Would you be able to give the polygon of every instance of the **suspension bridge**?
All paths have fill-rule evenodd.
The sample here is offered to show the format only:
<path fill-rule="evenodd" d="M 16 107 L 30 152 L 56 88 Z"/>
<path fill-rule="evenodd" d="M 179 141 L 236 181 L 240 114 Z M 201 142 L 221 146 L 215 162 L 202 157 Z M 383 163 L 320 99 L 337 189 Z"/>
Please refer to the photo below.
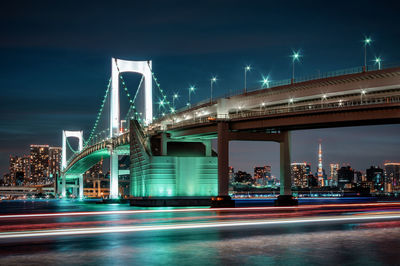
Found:
<path fill-rule="evenodd" d="M 256 90 L 242 92 L 224 97 L 211 99 L 191 105 L 176 111 L 173 101 L 161 87 L 152 69 L 152 61 L 129 61 L 112 58 L 112 75 L 110 79 L 94 125 L 87 140 L 83 140 L 83 131 L 63 131 L 61 193 L 65 198 L 67 180 L 72 180 L 79 184 L 79 197 L 83 198 L 83 173 L 101 160 L 110 158 L 110 199 L 116 199 L 120 197 L 118 177 L 121 173 L 118 167 L 118 159 L 120 155 L 130 156 L 130 195 L 138 205 L 142 201 L 160 204 L 157 198 L 163 199 L 162 205 L 175 204 L 180 200 L 193 205 L 204 200 L 214 199 L 229 205 L 228 185 L 229 141 L 235 140 L 252 141 L 274 141 L 280 144 L 280 198 L 284 204 L 294 204 L 291 194 L 290 161 L 290 134 L 291 130 L 400 123 L 400 67 L 376 68 L 372 66 L 342 70 L 304 79 L 288 80 L 267 84 L 262 88 Z M 142 76 L 134 96 L 132 98 L 121 73 L 134 72 Z M 125 92 L 129 105 L 127 114 L 123 120 L 120 116 L 120 84 Z M 107 128 L 99 131 L 100 118 L 104 116 L 106 99 L 109 99 Z M 153 91 L 159 95 L 159 105 L 162 109 L 156 118 L 153 113 Z M 77 138 L 79 147 L 74 150 L 69 142 L 68 138 Z M 213 150 L 211 143 L 212 139 L 217 139 L 218 152 Z M 72 155 L 67 160 L 67 150 L 72 151 Z M 143 109 L 140 113 L 137 107 L 140 103 Z M 138 101 L 140 92 L 143 99 Z"/>

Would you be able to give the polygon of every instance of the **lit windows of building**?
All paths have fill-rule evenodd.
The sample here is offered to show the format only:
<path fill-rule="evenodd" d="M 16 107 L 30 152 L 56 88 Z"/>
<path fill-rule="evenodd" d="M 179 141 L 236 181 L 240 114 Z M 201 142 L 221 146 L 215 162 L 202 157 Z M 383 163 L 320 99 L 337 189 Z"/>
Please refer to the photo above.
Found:
<path fill-rule="evenodd" d="M 292 163 L 291 166 L 291 175 L 292 185 L 298 187 L 304 188 L 308 186 L 308 180 L 307 167 L 307 163 Z"/>
<path fill-rule="evenodd" d="M 30 154 L 31 170 L 31 174 L 30 183 L 33 184 L 43 184 L 48 183 L 49 171 L 49 145 L 30 145 Z"/>
<path fill-rule="evenodd" d="M 389 192 L 400 191 L 400 163 L 385 163 L 384 166 L 385 181 L 385 185 L 386 187 L 385 192 Z"/>

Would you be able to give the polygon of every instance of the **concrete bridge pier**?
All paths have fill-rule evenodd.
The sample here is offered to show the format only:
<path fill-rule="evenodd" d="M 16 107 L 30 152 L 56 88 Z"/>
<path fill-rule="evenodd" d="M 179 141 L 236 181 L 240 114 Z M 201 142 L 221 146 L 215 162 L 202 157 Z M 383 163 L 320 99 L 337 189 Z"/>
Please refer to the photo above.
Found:
<path fill-rule="evenodd" d="M 62 198 L 66 198 L 66 177 L 64 173 L 62 176 L 61 192 Z"/>
<path fill-rule="evenodd" d="M 290 139 L 291 135 L 290 131 L 281 131 L 282 140 L 280 142 L 280 194 L 275 202 L 275 206 L 289 206 L 298 205 L 298 201 L 293 198 L 292 194 L 291 185 L 292 187 L 291 178 L 291 170 L 290 166 L 291 162 L 290 147 L 291 149 Z"/>
<path fill-rule="evenodd" d="M 80 174 L 79 177 L 79 199 L 81 199 L 82 200 L 84 196 L 83 191 L 83 174 Z"/>
<path fill-rule="evenodd" d="M 229 123 L 222 121 L 218 123 L 218 131 L 217 129 L 218 136 L 218 196 L 213 198 L 212 199 L 212 207 L 234 207 L 235 203 L 228 194 L 229 190 Z"/>

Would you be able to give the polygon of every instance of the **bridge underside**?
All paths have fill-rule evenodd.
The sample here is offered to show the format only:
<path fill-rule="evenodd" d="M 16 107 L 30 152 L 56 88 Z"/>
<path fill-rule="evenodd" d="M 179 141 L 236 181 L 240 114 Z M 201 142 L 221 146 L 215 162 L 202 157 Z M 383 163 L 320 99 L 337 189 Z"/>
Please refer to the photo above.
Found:
<path fill-rule="evenodd" d="M 316 129 L 338 127 L 365 126 L 369 125 L 392 124 L 400 123 L 400 104 L 386 104 L 370 106 L 366 106 L 347 108 L 333 108 L 329 110 L 319 111 L 295 112 L 288 114 L 274 115 L 254 117 L 249 118 L 245 117 L 232 119 L 228 121 L 230 130 L 234 132 L 245 131 L 286 130 L 295 130 Z M 203 137 L 212 139 L 217 137 L 217 122 L 189 126 L 170 130 L 171 138 L 177 139 L 181 139 L 199 137 Z"/>
<path fill-rule="evenodd" d="M 78 177 L 80 175 L 84 173 L 97 163 L 103 159 L 109 158 L 111 156 L 110 155 L 107 149 L 103 149 L 94 152 L 88 155 L 77 162 L 72 166 L 69 169 L 67 173 L 66 171 L 66 178 L 69 179 L 74 179 Z"/>

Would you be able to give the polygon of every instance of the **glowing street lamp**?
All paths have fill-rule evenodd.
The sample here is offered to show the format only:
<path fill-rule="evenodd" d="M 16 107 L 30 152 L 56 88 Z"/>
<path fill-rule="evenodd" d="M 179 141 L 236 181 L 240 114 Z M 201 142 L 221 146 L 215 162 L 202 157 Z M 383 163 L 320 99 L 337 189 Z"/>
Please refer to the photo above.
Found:
<path fill-rule="evenodd" d="M 244 69 L 244 93 L 246 93 L 247 89 L 247 72 L 251 70 L 251 66 L 249 65 L 247 65 Z"/>
<path fill-rule="evenodd" d="M 269 76 L 265 77 L 263 75 L 262 80 L 262 88 L 265 88 L 263 87 L 269 88 L 269 84 L 270 80 L 269 82 Z"/>
<path fill-rule="evenodd" d="M 376 57 L 374 61 L 376 65 L 377 63 L 378 65 L 378 70 L 381 70 L 381 63 L 382 61 L 380 57 Z"/>
<path fill-rule="evenodd" d="M 372 40 L 370 37 L 366 37 L 364 41 L 364 71 L 366 71 L 367 59 L 367 46 L 371 44 Z"/>
<path fill-rule="evenodd" d="M 188 90 L 188 104 L 186 105 L 190 106 L 191 104 L 191 93 L 195 91 L 195 87 L 194 86 L 190 86 Z"/>
<path fill-rule="evenodd" d="M 366 95 L 366 91 L 367 90 L 363 89 L 362 88 L 360 97 L 361 99 L 361 105 L 363 102 L 363 96 Z"/>
<path fill-rule="evenodd" d="M 216 77 L 212 77 L 210 81 L 210 103 L 212 102 L 213 88 L 213 82 L 214 84 L 217 80 L 217 79 Z"/>
<path fill-rule="evenodd" d="M 299 51 L 295 52 L 293 52 L 292 57 L 291 55 L 292 59 L 292 83 L 294 82 L 295 68 L 295 63 L 296 59 L 298 62 L 300 57 L 301 56 Z"/>
<path fill-rule="evenodd" d="M 175 108 L 175 98 L 176 100 L 179 96 L 176 92 L 173 96 L 173 108 Z"/>

